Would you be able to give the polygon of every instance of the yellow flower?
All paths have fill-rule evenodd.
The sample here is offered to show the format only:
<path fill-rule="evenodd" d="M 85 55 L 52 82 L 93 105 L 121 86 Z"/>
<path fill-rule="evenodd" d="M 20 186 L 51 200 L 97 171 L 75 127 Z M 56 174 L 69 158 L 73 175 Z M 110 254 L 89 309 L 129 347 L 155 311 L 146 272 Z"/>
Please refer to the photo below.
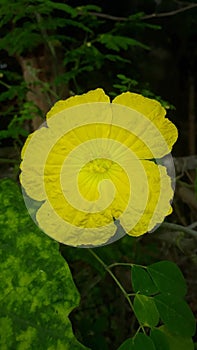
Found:
<path fill-rule="evenodd" d="M 166 167 L 154 161 L 170 153 L 173 145 L 177 138 L 177 129 L 165 116 L 165 110 L 158 102 L 130 92 L 124 93 L 118 96 L 110 103 L 109 98 L 102 89 L 96 89 L 80 96 L 71 97 L 64 101 L 57 102 L 48 113 L 46 124 L 29 136 L 23 148 L 20 180 L 25 193 L 34 201 L 40 201 L 41 205 L 36 213 L 36 222 L 43 231 L 58 241 L 73 246 L 96 246 L 105 244 L 121 237 L 125 232 L 133 236 L 138 236 L 154 229 L 171 211 L 171 204 L 173 193 L 171 179 L 167 172 Z M 27 201 L 27 205 L 30 212 L 32 202 Z"/>

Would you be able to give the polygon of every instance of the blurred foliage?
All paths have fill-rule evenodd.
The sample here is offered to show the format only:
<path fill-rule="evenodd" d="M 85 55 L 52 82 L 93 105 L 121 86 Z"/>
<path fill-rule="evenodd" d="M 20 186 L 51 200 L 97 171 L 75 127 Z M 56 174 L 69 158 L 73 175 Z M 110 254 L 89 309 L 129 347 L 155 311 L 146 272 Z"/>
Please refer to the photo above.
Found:
<path fill-rule="evenodd" d="M 0 26 L 1 30 L 0 49 L 16 61 L 16 67 L 14 71 L 4 69 L 0 71 L 0 83 L 2 87 L 0 95 L 0 101 L 5 105 L 9 103 L 10 107 L 2 109 L 2 119 L 6 129 L 0 131 L 0 140 L 10 138 L 20 145 L 31 129 L 29 121 L 37 115 L 44 116 L 45 111 L 34 101 L 35 96 L 27 103 L 26 99 L 29 91 L 36 96 L 38 88 L 42 95 L 37 98 L 47 100 L 48 110 L 56 100 L 67 97 L 64 92 L 66 87 L 66 95 L 70 95 L 83 92 L 87 89 L 97 88 L 103 76 L 106 83 L 104 87 L 108 90 L 114 85 L 117 94 L 129 88 L 137 92 L 143 87 L 143 82 L 135 81 L 136 73 L 130 57 L 149 49 L 146 44 L 132 37 L 133 28 L 140 28 L 140 32 L 147 28 L 151 30 L 160 28 L 158 26 L 150 25 L 141 20 L 143 13 L 132 14 L 125 23 L 109 22 L 105 19 L 99 19 L 92 12 L 101 13 L 101 8 L 95 5 L 71 6 L 67 4 L 54 1 L 37 0 L 33 2 L 25 0 L 9 1 L 1 1 L 0 6 L 1 17 Z M 122 79 L 119 87 L 117 74 L 128 70 L 128 66 L 134 78 L 129 82 Z M 31 61 L 34 57 L 38 60 L 44 60 L 40 67 L 37 62 Z M 151 92 L 144 88 L 145 96 Z M 158 97 L 152 93 L 150 97 Z M 88 73 L 88 81 L 86 77 Z"/>

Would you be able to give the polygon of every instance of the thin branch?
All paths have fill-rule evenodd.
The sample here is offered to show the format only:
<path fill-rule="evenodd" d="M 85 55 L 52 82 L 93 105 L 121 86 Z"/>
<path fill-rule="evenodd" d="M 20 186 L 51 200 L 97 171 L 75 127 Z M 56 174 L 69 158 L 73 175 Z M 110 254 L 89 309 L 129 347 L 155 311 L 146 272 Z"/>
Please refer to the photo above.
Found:
<path fill-rule="evenodd" d="M 192 229 L 188 227 L 184 227 L 184 226 L 172 223 L 164 222 L 161 226 L 161 228 L 163 228 L 173 231 L 177 231 L 186 233 L 192 236 L 196 239 L 197 239 L 197 231 L 193 230 Z"/>
<path fill-rule="evenodd" d="M 95 12 L 90 11 L 89 13 L 88 11 L 88 14 L 98 17 L 107 19 L 115 21 L 127 21 L 130 19 L 126 17 L 120 17 L 107 14 Z M 83 12 L 80 13 L 83 14 Z"/>
<path fill-rule="evenodd" d="M 197 221 L 195 222 L 191 223 L 193 224 L 188 225 L 188 228 L 193 229 L 197 227 Z"/>
<path fill-rule="evenodd" d="M 181 173 L 182 174 L 187 170 L 192 170 L 197 168 L 197 155 L 192 155 L 194 156 L 178 157 L 174 157 L 173 159 L 175 167 L 177 173 Z"/>
<path fill-rule="evenodd" d="M 147 19 L 164 17 L 173 16 L 180 13 L 187 11 L 193 8 L 197 7 L 197 4 L 193 3 L 192 3 L 187 6 L 180 8 L 176 10 L 165 12 L 157 13 L 153 13 L 149 15 L 145 15 L 141 17 L 142 20 L 146 20 Z M 98 12 L 90 11 L 89 14 L 94 16 L 111 20 L 116 21 L 128 21 L 132 20 L 132 18 L 126 17 L 120 17 Z M 80 14 L 83 14 L 81 11 Z"/>
<path fill-rule="evenodd" d="M 181 13 L 191 9 L 197 7 L 197 4 L 193 4 L 195 3 L 191 4 L 187 6 L 180 8 L 179 9 L 167 12 L 159 13 L 155 13 L 148 15 L 143 16 L 142 19 L 149 19 L 153 18 L 164 17 L 173 16 L 179 13 Z"/>

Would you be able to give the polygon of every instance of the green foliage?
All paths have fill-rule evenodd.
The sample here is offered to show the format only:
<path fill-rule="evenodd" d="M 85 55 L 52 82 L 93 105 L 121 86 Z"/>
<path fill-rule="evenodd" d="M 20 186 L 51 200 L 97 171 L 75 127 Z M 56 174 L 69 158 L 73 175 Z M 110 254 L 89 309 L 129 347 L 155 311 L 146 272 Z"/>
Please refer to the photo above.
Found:
<path fill-rule="evenodd" d="M 184 299 L 186 292 L 186 284 L 183 276 L 177 265 L 169 261 L 162 261 L 145 267 L 132 265 L 132 282 L 135 293 L 133 307 L 136 316 L 142 330 L 146 327 L 150 328 L 150 332 L 146 333 L 138 333 L 132 338 L 128 339 L 122 344 L 118 350 L 125 350 L 129 349 L 138 350 L 148 349 L 153 350 L 174 350 L 187 349 L 192 350 L 194 345 L 191 338 L 195 332 L 195 319 L 188 305 Z M 163 321 L 163 325 L 158 327 L 159 322 Z M 146 295 L 143 294 L 145 291 Z"/>
<path fill-rule="evenodd" d="M 182 337 L 182 336 L 175 334 L 170 333 L 170 332 L 165 326 L 161 326 L 161 327 L 152 330 L 151 333 L 151 337 L 156 345 L 156 349 L 159 350 L 192 350 L 194 349 L 194 345 L 191 338 Z"/>
<path fill-rule="evenodd" d="M 119 350 L 128 350 L 128 349 L 132 350 L 133 344 L 133 339 L 130 338 L 128 339 L 122 344 L 121 345 L 118 349 Z"/>
<path fill-rule="evenodd" d="M 36 86 L 50 107 L 55 100 L 102 85 L 107 90 L 114 88 L 115 92 L 109 94 L 112 96 L 130 90 L 158 100 L 167 108 L 173 107 L 159 96 L 153 93 L 150 87 L 139 79 L 137 60 L 138 56 L 151 49 L 141 39 L 140 33 L 145 29 L 157 30 L 161 27 L 146 23 L 141 18 L 145 15 L 141 12 L 132 15 L 124 22 L 110 22 L 104 18 L 102 20 L 90 11 L 101 13 L 101 8 L 95 5 L 71 6 L 66 3 L 53 0 L 37 0 L 33 1 L 23 0 L 1 0 L 0 7 L 1 18 L 0 23 L 1 30 L 0 49 L 19 65 L 13 69 L 0 71 L 2 113 L 1 122 L 7 125 L 6 129 L 0 131 L 0 139 L 10 138 L 20 146 L 32 127 L 29 122 L 36 115 L 42 116 L 42 112 L 34 102 L 27 100 L 27 92 L 35 93 Z M 58 253 L 58 244 L 46 237 L 29 219 L 17 186 L 12 182 L 7 180 L 0 183 L 1 273 L 0 295 L 1 299 L 0 324 L 1 346 L 2 350 L 13 349 L 36 349 L 63 350 L 86 349 L 74 337 L 68 316 L 79 303 L 79 295 L 75 287 L 67 264 Z M 180 269 L 174 264 L 167 261 L 151 264 L 151 254 L 142 257 L 135 240 L 130 237 L 124 237 L 120 242 L 94 250 L 107 265 L 101 265 L 99 261 L 93 259 L 88 250 L 63 247 L 66 258 L 79 264 L 80 277 L 85 285 L 84 299 L 88 299 L 90 293 L 93 297 L 92 318 L 80 314 L 80 327 L 90 345 L 97 350 L 109 350 L 104 334 L 109 317 L 113 326 L 113 308 L 106 309 L 106 300 L 102 298 L 98 286 L 98 281 L 103 280 L 110 268 L 105 267 L 115 262 L 126 256 L 128 260 L 152 265 L 146 267 L 127 263 L 131 269 L 131 278 L 133 293 L 123 293 L 131 302 L 130 324 L 139 323 L 139 328 L 132 327 L 131 336 L 117 350 L 194 350 L 192 339 L 195 329 L 194 317 L 184 298 L 186 294 L 186 284 Z M 29 67 L 34 82 L 24 81 L 22 61 L 28 57 L 42 58 L 44 63 L 41 67 Z M 96 315 L 97 301 L 105 311 L 103 317 Z M 91 282 L 87 277 L 87 266 L 94 271 Z M 86 327 L 92 327 L 94 335 L 86 334 Z M 124 330 L 117 330 L 114 325 L 115 333 L 121 334 Z M 121 313 L 122 305 L 114 304 Z M 100 274 L 95 282 L 95 271 Z M 48 65 L 50 72 L 44 70 Z M 196 194 L 197 182 L 196 176 L 195 187 Z"/>
<path fill-rule="evenodd" d="M 140 324 L 149 327 L 153 328 L 151 327 L 157 326 L 157 325 L 159 321 L 159 314 L 154 301 L 153 298 L 144 295 L 138 294 L 136 294 L 134 299 L 134 303 L 133 303 L 135 314 Z"/>
<path fill-rule="evenodd" d="M 159 96 L 154 93 L 154 92 L 150 90 L 149 86 L 146 85 L 148 84 L 140 84 L 139 81 L 136 80 L 124 75 L 125 74 L 117 74 L 118 82 L 114 84 L 113 85 L 114 89 L 118 91 L 119 92 L 133 91 L 137 93 L 140 93 L 146 97 L 155 99 L 160 102 L 163 106 L 164 108 L 173 110 L 175 107 L 164 100 Z M 116 93 L 114 92 L 110 92 L 111 96 L 116 96 Z"/>
<path fill-rule="evenodd" d="M 161 318 L 163 322 L 168 328 L 173 333 L 187 337 L 193 336 L 195 332 L 195 320 L 193 315 L 189 307 L 185 301 L 176 297 L 176 296 L 169 294 L 162 293 L 154 297 L 155 302 L 159 312 Z"/>
<path fill-rule="evenodd" d="M 126 50 L 127 50 L 132 46 L 138 46 L 144 49 L 148 49 L 148 46 L 147 46 L 136 40 L 129 37 L 124 36 L 116 35 L 106 33 L 99 36 L 98 41 L 106 46 L 106 48 L 119 52 L 121 49 Z"/>
<path fill-rule="evenodd" d="M 160 329 L 155 329 L 151 332 L 151 336 L 149 337 L 141 333 L 140 333 L 133 339 L 129 339 L 122 344 L 120 348 L 117 349 L 119 350 L 142 350 L 146 349 L 155 350 L 192 350 L 194 349 L 194 345 L 191 339 L 183 338 L 183 337 L 171 334 L 164 326 L 162 326 L 158 328 Z"/>
<path fill-rule="evenodd" d="M 147 271 L 147 270 L 140 266 L 134 265 L 132 269 L 132 283 L 134 292 L 139 293 L 150 296 L 151 295 L 156 294 L 158 291 L 158 289 L 156 285 L 153 281 L 150 275 Z"/>
<path fill-rule="evenodd" d="M 120 350 L 156 350 L 155 346 L 151 338 L 146 335 L 142 333 L 138 333 L 134 339 L 128 339 L 117 349 Z"/>
<path fill-rule="evenodd" d="M 0 102 L 3 107 L 1 113 L 1 124 L 6 125 L 7 123 L 7 128 L 0 130 L 0 142 L 4 139 L 10 138 L 20 146 L 23 144 L 22 140 L 28 136 L 30 130 L 29 129 L 28 122 L 33 119 L 34 115 L 41 115 L 39 108 L 31 101 L 27 101 L 26 97 L 28 89 L 27 84 L 21 79 L 20 75 L 8 71 L 1 74 L 0 79 L 0 85 L 4 85 L 7 89 L 0 94 Z"/>
<path fill-rule="evenodd" d="M 8 125 L 7 130 L 1 130 L 0 133 L 0 140 L 6 138 L 11 138 L 14 140 L 18 141 L 19 145 L 21 143 L 20 138 L 20 136 L 27 137 L 29 133 L 29 131 L 24 128 L 24 122 L 32 119 L 32 116 L 36 114 L 39 115 L 39 111 L 37 107 L 31 102 L 24 102 L 21 106 L 19 113 L 14 115 L 12 119 Z"/>
<path fill-rule="evenodd" d="M 63 2 L 58 2 L 51 0 L 38 0 L 29 2 L 28 0 L 7 1 L 3 0 L 0 4 L 1 19 L 0 24 L 1 33 L 0 44 L 0 50 L 4 51 L 16 61 L 21 66 L 22 74 L 16 77 L 10 70 L 3 70 L 0 83 L 4 88 L 0 94 L 0 101 L 8 104 L 10 100 L 10 109 L 2 111 L 3 124 L 9 125 L 7 130 L 3 130 L 0 135 L 1 139 L 10 137 L 19 144 L 27 134 L 25 121 L 29 121 L 29 128 L 31 128 L 30 120 L 37 115 L 42 115 L 43 111 L 39 111 L 39 106 L 35 106 L 36 111 L 32 111 L 33 106 L 24 106 L 28 90 L 34 95 L 41 91 L 42 99 L 47 101 L 49 109 L 54 101 L 65 97 L 65 90 L 70 94 L 81 93 L 85 90 L 103 85 L 102 77 L 105 77 L 108 87 L 113 85 L 117 74 L 128 70 L 127 66 L 131 64 L 131 50 L 137 53 L 148 49 L 147 45 L 133 37 L 133 27 L 146 28 L 147 24 L 141 20 L 142 14 L 136 14 L 129 17 L 125 24 L 119 25 L 115 22 L 108 23 L 107 19 L 101 20 L 93 14 L 101 12 L 101 8 L 92 4 L 75 7 Z M 27 57 L 38 57 L 37 63 L 45 59 L 45 63 L 40 68 L 34 67 L 29 67 L 34 82 L 24 81 L 25 75 L 23 61 Z M 116 84 L 117 93 L 121 92 L 126 89 L 135 87 L 135 79 L 129 78 L 129 83 L 122 81 L 121 85 Z M 128 25 L 129 31 L 127 35 L 125 29 Z M 24 107 L 28 113 L 23 114 Z M 50 72 L 46 71 L 50 65 Z M 38 87 L 35 92 L 34 86 Z"/>
<path fill-rule="evenodd" d="M 84 349 L 73 335 L 68 315 L 79 302 L 79 296 L 73 283 L 68 266 L 58 252 L 58 244 L 41 233 L 28 216 L 20 193 L 16 184 L 10 180 L 0 181 L 0 199 L 2 204 L 0 215 L 1 239 L 1 284 L 0 289 L 1 303 L 0 326 L 1 332 L 1 349 L 19 348 L 24 349 L 40 349 L 47 346 L 48 349 Z M 195 322 L 192 312 L 184 299 L 186 292 L 186 285 L 182 273 L 176 265 L 169 261 L 162 261 L 146 267 L 127 263 L 126 266 L 131 268 L 131 280 L 134 293 L 123 292 L 125 297 L 133 299 L 131 306 L 139 324 L 137 331 L 119 347 L 119 350 L 141 350 L 145 349 L 156 350 L 194 350 L 192 339 L 195 331 Z M 102 348 L 108 350 L 104 337 L 99 334 L 105 330 L 107 320 L 104 316 L 102 319 L 97 318 L 93 328 L 95 333 L 94 338 L 91 343 L 94 349 Z M 111 263 L 112 253 L 121 258 L 120 245 L 117 243 L 113 246 L 94 249 L 94 256 L 98 257 L 95 252 L 99 252 L 107 262 Z M 95 267 L 88 250 L 76 250 L 75 258 L 78 259 L 83 256 L 87 257 L 87 262 Z M 102 278 L 105 276 L 104 271 L 109 272 L 109 268 L 99 257 L 97 262 L 102 262 L 102 269 L 96 266 Z M 82 322 L 85 332 L 89 321 L 82 317 Z M 91 289 L 90 281 L 87 281 L 87 287 Z M 115 278 L 116 283 L 120 287 L 121 283 Z M 95 303 L 98 297 L 95 293 Z"/>
<path fill-rule="evenodd" d="M 186 293 L 187 289 L 185 281 L 183 276 L 180 270 L 177 266 L 177 265 L 169 261 L 162 261 L 151 265 L 147 267 L 147 270 L 155 284 L 160 292 L 169 293 L 176 296 L 184 297 Z"/>
<path fill-rule="evenodd" d="M 0 347 L 2 350 L 15 349 L 61 349 L 86 349 L 76 339 L 73 334 L 71 325 L 68 317 L 70 313 L 79 303 L 79 295 L 73 282 L 71 274 L 67 264 L 58 252 L 58 244 L 46 236 L 34 225 L 29 216 L 24 205 L 22 197 L 16 184 L 10 180 L 2 180 L 0 183 L 0 199 L 1 203 L 0 216 L 1 243 L 0 248 L 1 281 L 0 288 L 1 309 L 0 314 Z"/>
<path fill-rule="evenodd" d="M 153 328 L 151 331 L 150 336 L 153 341 L 155 345 L 157 350 L 170 350 L 169 347 L 169 342 L 165 334 L 161 331 L 161 327 L 157 327 L 159 328 Z M 177 338 L 177 335 L 176 336 Z"/>

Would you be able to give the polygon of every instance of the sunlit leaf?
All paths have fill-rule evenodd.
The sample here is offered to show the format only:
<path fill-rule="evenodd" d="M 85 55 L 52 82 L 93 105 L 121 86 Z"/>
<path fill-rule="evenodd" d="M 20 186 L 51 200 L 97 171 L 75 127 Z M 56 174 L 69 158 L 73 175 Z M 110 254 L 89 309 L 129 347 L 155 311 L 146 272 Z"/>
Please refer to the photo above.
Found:
<path fill-rule="evenodd" d="M 165 326 L 162 326 L 157 330 L 158 334 L 159 332 L 165 336 L 168 342 L 169 346 L 169 350 L 192 350 L 194 349 L 194 345 L 192 339 L 187 337 L 185 338 L 181 336 L 175 335 L 177 334 L 172 334 Z"/>
<path fill-rule="evenodd" d="M 153 299 L 150 297 L 144 295 L 138 294 L 137 293 L 134 299 L 134 310 L 137 318 L 140 324 L 142 324 L 144 326 L 153 327 L 157 325 L 159 321 L 159 314 Z"/>
<path fill-rule="evenodd" d="M 24 205 L 22 197 L 17 184 L 10 180 L 4 180 L 0 182 L 0 200 L 1 204 L 0 211 L 0 264 L 1 268 L 0 275 L 0 298 L 1 302 L 0 321 L 0 349 L 36 349 L 41 350 L 45 349 L 56 350 L 81 350 L 86 348 L 78 342 L 74 336 L 69 318 L 68 317 L 70 313 L 79 303 L 79 295 L 73 282 L 71 273 L 67 264 L 58 252 L 58 244 L 40 231 L 31 220 Z"/>

